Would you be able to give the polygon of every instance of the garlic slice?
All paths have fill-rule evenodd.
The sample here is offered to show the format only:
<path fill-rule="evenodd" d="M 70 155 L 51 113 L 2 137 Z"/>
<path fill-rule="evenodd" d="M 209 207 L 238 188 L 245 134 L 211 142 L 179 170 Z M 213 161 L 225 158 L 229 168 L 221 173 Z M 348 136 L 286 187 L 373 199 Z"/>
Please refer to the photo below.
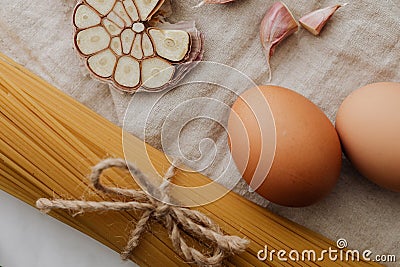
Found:
<path fill-rule="evenodd" d="M 111 50 L 108 49 L 100 53 L 94 55 L 88 58 L 88 67 L 97 75 L 102 78 L 106 78 L 110 77 L 113 73 L 116 62 L 116 57 Z"/>
<path fill-rule="evenodd" d="M 97 27 L 89 28 L 81 31 L 77 33 L 76 40 L 76 44 L 80 52 L 85 55 L 90 55 L 94 53 L 98 52 L 108 47 L 110 43 L 110 37 L 106 30 L 102 27 L 98 26 Z"/>
<path fill-rule="evenodd" d="M 175 68 L 169 63 L 165 60 L 158 58 L 151 58 L 142 61 L 142 73 L 143 85 L 147 88 L 157 88 L 164 85 L 169 82 L 172 78 L 175 71 Z"/>
<path fill-rule="evenodd" d="M 322 29 L 328 21 L 339 8 L 346 5 L 346 4 L 342 5 L 336 5 L 316 10 L 304 16 L 300 19 L 299 20 L 300 23 L 303 27 L 314 35 L 319 35 Z"/>
<path fill-rule="evenodd" d="M 138 61 L 129 56 L 122 56 L 118 61 L 117 66 L 114 73 L 115 81 L 119 84 L 125 87 L 135 87 L 139 85 L 140 79 L 140 66 Z"/>
<path fill-rule="evenodd" d="M 171 61 L 177 62 L 183 60 L 189 50 L 190 41 L 188 32 L 177 30 L 168 30 L 150 29 L 149 33 L 153 41 L 155 48 L 157 54 L 162 57 Z"/>
<path fill-rule="evenodd" d="M 112 9 L 115 4 L 116 0 L 86 0 L 86 3 L 92 7 L 99 12 L 103 16 L 109 13 Z"/>
<path fill-rule="evenodd" d="M 119 90 L 132 93 L 141 87 L 154 91 L 163 89 L 177 83 L 190 70 L 195 66 L 195 62 L 201 60 L 203 53 L 203 38 L 192 23 L 179 23 L 175 25 L 167 23 L 163 18 L 170 10 L 170 5 L 162 6 L 166 0 L 80 0 L 74 11 L 73 19 L 75 28 L 74 43 L 81 57 L 85 59 L 87 68 L 96 78 L 109 83 Z M 154 20 L 150 19 L 154 14 Z"/>
<path fill-rule="evenodd" d="M 76 27 L 80 29 L 84 28 L 88 28 L 97 25 L 101 22 L 101 19 L 99 15 L 89 7 L 84 5 L 79 5 L 76 9 L 74 15 L 74 22 Z"/>

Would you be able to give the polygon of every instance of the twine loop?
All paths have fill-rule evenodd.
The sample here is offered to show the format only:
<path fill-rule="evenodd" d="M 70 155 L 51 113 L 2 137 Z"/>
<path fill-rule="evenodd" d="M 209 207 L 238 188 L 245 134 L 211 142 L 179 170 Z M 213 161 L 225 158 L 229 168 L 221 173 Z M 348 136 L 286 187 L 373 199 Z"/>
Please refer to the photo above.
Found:
<path fill-rule="evenodd" d="M 131 231 L 129 239 L 125 248 L 121 255 L 122 259 L 127 260 L 132 256 L 133 251 L 139 244 L 140 238 L 144 232 L 148 229 L 147 225 L 150 219 L 154 219 L 161 223 L 167 230 L 173 245 L 177 253 L 183 257 L 188 263 L 195 263 L 201 266 L 214 266 L 221 265 L 224 259 L 235 254 L 242 253 L 247 247 L 250 242 L 246 239 L 235 236 L 230 236 L 223 233 L 217 224 L 201 212 L 168 204 L 170 199 L 169 190 L 170 179 L 174 176 L 175 164 L 171 165 L 165 174 L 162 184 L 158 187 L 151 184 L 147 176 L 142 173 L 140 169 L 133 164 L 122 159 L 107 159 L 102 161 L 93 167 L 90 179 L 92 184 L 95 189 L 107 195 L 114 195 L 127 198 L 130 201 L 122 202 L 95 201 L 67 200 L 58 199 L 52 200 L 41 198 L 36 202 L 36 206 L 41 210 L 47 213 L 53 209 L 64 209 L 79 214 L 86 212 L 105 211 L 131 211 L 141 210 L 143 212 L 136 225 Z M 109 187 L 102 184 L 100 178 L 103 171 L 114 167 L 129 170 L 135 178 L 139 180 L 149 194 L 139 190 L 116 188 L 118 187 Z M 210 250 L 208 253 L 203 253 L 196 249 L 188 245 L 183 236 L 183 233 L 188 234 L 200 242 Z"/>

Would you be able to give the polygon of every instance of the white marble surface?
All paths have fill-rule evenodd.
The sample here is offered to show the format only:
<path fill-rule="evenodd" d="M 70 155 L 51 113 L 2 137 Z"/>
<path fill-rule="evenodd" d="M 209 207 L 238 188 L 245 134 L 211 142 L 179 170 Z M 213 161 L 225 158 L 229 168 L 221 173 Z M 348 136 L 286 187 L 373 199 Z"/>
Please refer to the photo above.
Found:
<path fill-rule="evenodd" d="M 26 204 L 0 190 L 0 267 L 7 267 L 86 267 L 90 266 L 103 267 L 112 267 L 138 266 L 131 262 L 123 262 L 117 253 L 106 247 L 95 240 L 60 222 L 49 216 L 43 214 Z"/>

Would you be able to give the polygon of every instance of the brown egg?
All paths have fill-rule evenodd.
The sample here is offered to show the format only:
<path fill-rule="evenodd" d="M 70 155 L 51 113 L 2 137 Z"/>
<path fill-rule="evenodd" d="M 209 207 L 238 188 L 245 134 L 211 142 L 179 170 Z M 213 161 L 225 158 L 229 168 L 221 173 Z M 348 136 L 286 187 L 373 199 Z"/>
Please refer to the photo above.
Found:
<path fill-rule="evenodd" d="M 274 203 L 287 206 L 306 206 L 316 202 L 328 194 L 336 183 L 340 173 L 341 165 L 341 151 L 339 139 L 333 125 L 320 109 L 306 98 L 295 92 L 288 89 L 276 86 L 262 86 L 245 91 L 233 105 L 228 124 L 229 141 L 232 155 L 235 162 L 247 183 L 259 194 Z"/>
<path fill-rule="evenodd" d="M 356 168 L 366 177 L 377 184 L 388 189 L 395 191 L 400 192 L 400 83 L 390 82 L 381 82 L 367 85 L 351 93 L 343 102 L 337 114 L 336 123 L 336 128 L 339 134 L 345 154 Z"/>

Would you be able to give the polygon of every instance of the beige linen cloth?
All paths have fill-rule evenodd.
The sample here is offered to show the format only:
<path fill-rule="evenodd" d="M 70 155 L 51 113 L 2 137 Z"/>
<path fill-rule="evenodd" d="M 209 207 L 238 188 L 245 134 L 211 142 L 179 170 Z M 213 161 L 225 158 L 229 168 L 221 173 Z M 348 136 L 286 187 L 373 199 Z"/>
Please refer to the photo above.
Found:
<path fill-rule="evenodd" d="M 230 157 L 223 127 L 229 111 L 220 103 L 231 105 L 236 98 L 235 94 L 247 89 L 248 83 L 232 82 L 232 91 L 210 84 L 188 84 L 167 93 L 136 94 L 133 100 L 128 121 L 124 121 L 124 115 L 131 96 L 122 94 L 89 77 L 73 48 L 71 15 L 75 0 L 1 0 L 0 19 L 0 51 L 4 53 L 119 126 L 125 124 L 127 130 L 159 149 L 164 149 L 162 140 L 174 143 L 173 136 L 168 136 L 169 129 L 163 132 L 163 123 L 167 117 L 171 128 L 181 128 L 179 145 L 191 168 L 204 169 L 203 173 L 212 178 L 222 177 L 221 181 L 227 185 L 241 178 L 234 165 L 228 164 Z M 352 91 L 366 84 L 381 81 L 400 81 L 400 10 L 398 1 L 350 0 L 348 5 L 337 12 L 318 38 L 303 29 L 283 42 L 277 49 L 271 61 L 273 76 L 272 83 L 292 89 L 307 97 L 322 109 L 333 122 L 341 101 Z M 375 254 L 395 254 L 400 261 L 400 194 L 382 189 L 363 178 L 345 160 L 340 180 L 330 195 L 319 203 L 306 208 L 289 208 L 270 204 L 254 193 L 249 193 L 246 184 L 240 181 L 234 190 L 277 213 L 335 240 L 345 238 L 351 248 L 370 249 Z M 242 72 L 258 84 L 266 84 L 268 79 L 265 57 L 259 39 L 259 24 L 265 12 L 274 1 L 268 0 L 241 0 L 225 5 L 206 5 L 196 9 L 197 0 L 172 0 L 173 12 L 170 21 L 194 20 L 199 30 L 205 34 L 205 60 L 226 64 Z M 286 0 L 285 2 L 297 18 L 315 9 L 338 3 L 332 0 Z M 223 81 L 236 80 L 236 71 L 227 76 L 218 69 L 199 66 L 185 80 L 190 81 L 212 77 L 223 77 Z M 176 109 L 181 104 L 199 98 L 210 100 Z M 161 97 L 153 108 L 150 118 L 146 118 L 149 105 Z M 207 116 L 220 121 L 221 125 L 201 116 Z M 185 120 L 196 117 L 203 117 L 190 121 Z"/>

